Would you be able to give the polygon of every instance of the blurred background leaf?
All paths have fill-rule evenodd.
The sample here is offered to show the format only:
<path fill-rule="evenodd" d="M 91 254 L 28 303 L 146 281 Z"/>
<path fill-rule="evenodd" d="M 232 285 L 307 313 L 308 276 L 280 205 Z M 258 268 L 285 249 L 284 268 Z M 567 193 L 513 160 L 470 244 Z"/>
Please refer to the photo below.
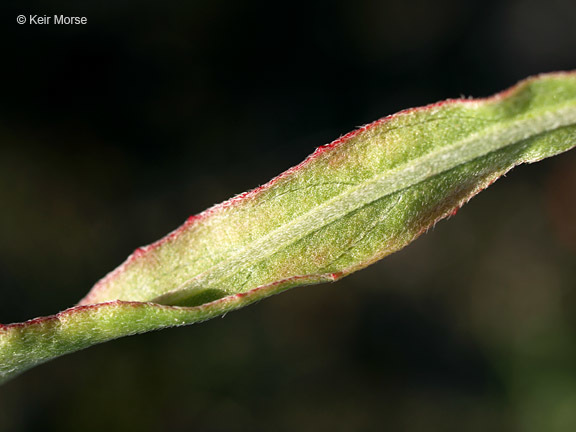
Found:
<path fill-rule="evenodd" d="M 77 302 L 99 278 L 119 264 L 135 247 L 150 243 L 206 207 L 262 183 L 301 160 L 315 148 L 360 125 L 408 107 L 460 96 L 487 96 L 535 72 L 575 69 L 576 3 L 567 0 L 394 2 L 381 1 L 292 2 L 276 8 L 264 1 L 120 1 L 113 3 L 50 0 L 2 3 L 2 93 L 0 109 L 0 322 L 8 323 L 57 312 Z M 68 356 L 35 369 L 0 388 L 0 431 L 140 430 L 265 431 L 271 430 L 536 431 L 572 431 L 576 426 L 576 285 L 575 188 L 576 156 L 572 153 L 515 171 L 408 248 L 337 284 L 302 288 L 205 324 L 123 339 Z M 16 24 L 18 14 L 87 16 L 86 26 L 33 26 Z"/>

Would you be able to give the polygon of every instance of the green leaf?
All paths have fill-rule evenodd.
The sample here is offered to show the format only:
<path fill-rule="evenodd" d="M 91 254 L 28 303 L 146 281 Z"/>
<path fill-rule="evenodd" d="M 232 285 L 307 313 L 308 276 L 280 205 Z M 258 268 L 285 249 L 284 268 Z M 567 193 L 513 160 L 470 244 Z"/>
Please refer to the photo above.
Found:
<path fill-rule="evenodd" d="M 576 72 L 543 75 L 526 80 L 509 90 L 487 99 L 451 100 L 421 108 L 407 110 L 368 125 L 318 149 L 303 162 L 264 185 L 205 211 L 156 243 L 136 250 L 122 265 L 99 282 L 77 306 L 53 316 L 0 327 L 0 380 L 5 380 L 33 366 L 55 357 L 122 336 L 206 320 L 296 286 L 336 280 L 368 265 L 404 247 L 439 220 L 454 213 L 460 206 L 516 165 L 526 162 L 534 162 L 570 149 L 576 145 Z"/>

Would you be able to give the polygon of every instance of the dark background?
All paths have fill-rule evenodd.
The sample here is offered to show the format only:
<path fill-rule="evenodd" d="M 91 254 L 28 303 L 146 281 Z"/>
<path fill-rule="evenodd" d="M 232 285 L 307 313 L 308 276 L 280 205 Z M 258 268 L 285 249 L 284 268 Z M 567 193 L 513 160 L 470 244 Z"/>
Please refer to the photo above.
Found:
<path fill-rule="evenodd" d="M 0 322 L 8 323 L 57 312 L 77 302 L 97 280 L 120 263 L 135 247 L 150 243 L 209 206 L 262 183 L 301 160 L 316 148 L 363 124 L 399 110 L 452 97 L 490 95 L 533 73 L 576 69 L 576 3 L 571 0 L 462 1 L 458 0 L 288 2 L 195 0 L 188 2 L 167 1 L 69 2 L 53 0 L 6 3 L 1 6 L 0 183 Z M 569 154 L 516 170 L 408 248 L 337 284 L 300 288 L 207 323 L 122 339 L 55 360 L 28 372 L 0 388 L 0 431 L 185 431 L 573 431 L 576 427 L 576 230 L 576 154 Z M 87 16 L 87 26 L 17 25 L 16 16 L 32 14 Z"/>

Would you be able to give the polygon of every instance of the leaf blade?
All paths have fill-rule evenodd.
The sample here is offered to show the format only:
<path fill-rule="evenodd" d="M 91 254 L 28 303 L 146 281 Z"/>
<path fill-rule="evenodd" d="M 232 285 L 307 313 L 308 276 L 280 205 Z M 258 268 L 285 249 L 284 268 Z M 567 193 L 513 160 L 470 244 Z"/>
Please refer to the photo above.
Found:
<path fill-rule="evenodd" d="M 396 214 L 391 206 L 402 197 L 393 195 L 480 157 L 514 145 L 518 147 L 528 138 L 574 123 L 576 116 L 574 101 L 576 90 L 573 75 L 552 75 L 524 82 L 505 95 L 481 101 L 469 100 L 448 102 L 405 112 L 380 120 L 321 149 L 304 162 L 263 187 L 215 207 L 202 217 L 194 219 L 173 237 L 127 262 L 131 269 L 119 272 L 95 288 L 82 303 L 109 301 L 114 299 L 148 301 L 170 304 L 184 304 L 188 298 L 197 297 L 207 290 L 226 296 L 297 275 L 341 271 L 323 259 L 341 251 L 329 245 L 340 242 L 346 227 L 331 232 L 324 227 L 380 199 L 383 211 L 375 213 L 376 219 L 390 210 L 394 216 L 385 218 L 392 236 L 411 222 L 400 214 Z M 513 153 L 516 149 L 509 149 L 514 159 L 492 170 L 497 177 L 517 164 L 548 156 L 544 151 L 558 147 L 547 146 L 532 156 Z M 405 193 L 401 208 L 406 215 L 416 213 L 420 197 Z M 390 253 L 404 246 L 407 241 L 396 242 L 383 236 L 377 245 Z M 347 241 L 352 243 L 370 222 L 359 223 L 360 231 L 349 230 Z M 360 268 L 363 261 L 373 262 L 373 257 L 363 254 L 358 260 L 342 265 Z M 152 276 L 164 272 L 166 279 L 142 276 L 148 269 Z M 322 250 L 309 260 L 310 250 Z M 452 183 L 456 185 L 466 180 L 455 178 Z M 313 234 L 323 230 L 325 239 Z M 444 187 L 444 195 L 449 196 L 452 191 Z M 374 258 L 383 254 L 373 250 Z M 465 196 L 459 198 L 460 204 L 466 200 Z M 293 247 L 297 242 L 304 247 Z"/>
<path fill-rule="evenodd" d="M 535 77 L 491 98 L 480 100 L 455 100 L 403 112 L 370 124 L 319 149 L 302 163 L 259 188 L 234 198 L 190 219 L 181 227 L 155 244 L 139 249 L 122 265 L 97 284 L 78 306 L 54 316 L 0 328 L 0 381 L 59 355 L 122 336 L 172 326 L 202 321 L 298 285 L 335 280 L 366 266 L 407 245 L 438 220 L 445 217 L 516 165 L 539 160 L 572 148 L 576 143 L 576 72 Z"/>

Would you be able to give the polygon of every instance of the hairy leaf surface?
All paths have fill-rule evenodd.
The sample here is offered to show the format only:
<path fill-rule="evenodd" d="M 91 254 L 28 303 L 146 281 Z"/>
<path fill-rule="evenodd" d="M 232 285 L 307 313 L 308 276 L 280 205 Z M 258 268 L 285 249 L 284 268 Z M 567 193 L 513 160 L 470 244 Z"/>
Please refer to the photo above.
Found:
<path fill-rule="evenodd" d="M 263 186 L 238 196 L 189 219 L 184 225 L 154 244 L 138 249 L 119 267 L 99 282 L 77 306 L 53 316 L 0 327 L 0 381 L 54 357 L 122 336 L 202 321 L 296 286 L 336 280 L 368 265 L 404 247 L 437 221 L 451 214 L 472 197 L 516 165 L 540 160 L 576 146 L 576 73 L 556 73 L 531 78 L 504 92 L 487 99 L 453 100 L 401 112 L 370 124 L 318 149 L 301 164 L 290 169 Z"/>

